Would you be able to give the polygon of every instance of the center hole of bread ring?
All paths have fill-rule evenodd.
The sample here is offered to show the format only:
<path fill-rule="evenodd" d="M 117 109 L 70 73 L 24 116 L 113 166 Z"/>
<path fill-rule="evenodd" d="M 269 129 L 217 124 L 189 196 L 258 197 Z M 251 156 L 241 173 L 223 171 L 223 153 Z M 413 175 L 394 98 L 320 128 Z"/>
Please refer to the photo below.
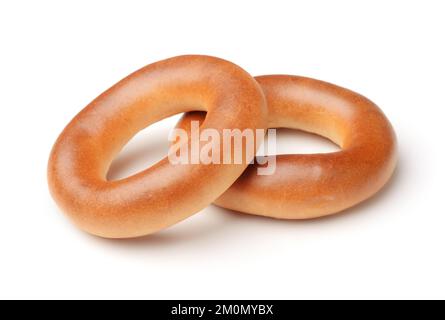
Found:
<path fill-rule="evenodd" d="M 107 181 L 113 181 L 120 180 L 129 177 L 150 167 L 162 159 L 167 155 L 169 148 L 169 144 L 168 137 L 171 130 L 179 119 L 180 115 L 176 115 L 162 120 L 151 125 L 138 133 L 130 140 L 113 161 L 107 174 Z"/>
<path fill-rule="evenodd" d="M 269 150 L 260 150 L 257 155 L 261 156 L 268 155 L 291 154 L 306 154 L 329 153 L 336 152 L 342 150 L 339 146 L 327 138 L 320 135 L 306 132 L 301 130 L 291 129 L 283 129 L 276 129 L 276 149 L 274 153 Z M 266 144 L 274 143 L 269 139 L 274 139 L 269 134 L 266 138 Z"/>

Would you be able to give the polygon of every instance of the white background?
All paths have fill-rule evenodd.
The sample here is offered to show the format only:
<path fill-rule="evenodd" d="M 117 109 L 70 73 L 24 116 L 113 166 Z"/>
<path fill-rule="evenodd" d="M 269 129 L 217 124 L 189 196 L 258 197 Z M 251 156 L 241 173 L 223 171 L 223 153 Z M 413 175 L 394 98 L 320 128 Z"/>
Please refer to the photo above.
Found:
<path fill-rule="evenodd" d="M 445 210 L 444 137 L 445 11 L 442 1 L 226 1 L 71 1 L 2 1 L 0 5 L 0 136 L 1 140 L 0 261 L 0 298 L 299 298 L 445 298 Z M 144 239 L 117 241 L 95 238 L 76 229 L 56 207 L 49 195 L 46 180 L 46 164 L 51 147 L 60 132 L 73 116 L 100 93 L 129 73 L 151 62 L 186 53 L 215 55 L 235 62 L 254 75 L 280 73 L 304 75 L 336 83 L 366 95 L 381 107 L 392 122 L 398 134 L 400 160 L 394 178 L 376 197 L 340 215 L 311 221 L 280 221 L 243 215 L 212 207 L 169 229 Z M 170 119 L 145 130 L 134 139 L 115 162 L 110 175 L 116 178 L 143 169 L 166 154 L 168 132 L 177 119 Z M 337 149 L 329 141 L 306 134 L 286 131 L 279 138 L 279 152 L 327 152 Z"/>

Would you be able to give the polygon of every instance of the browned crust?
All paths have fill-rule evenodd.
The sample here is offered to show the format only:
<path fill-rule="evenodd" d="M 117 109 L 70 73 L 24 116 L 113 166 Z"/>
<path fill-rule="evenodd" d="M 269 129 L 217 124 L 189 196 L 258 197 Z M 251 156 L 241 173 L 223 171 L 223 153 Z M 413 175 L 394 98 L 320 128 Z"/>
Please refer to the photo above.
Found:
<path fill-rule="evenodd" d="M 314 218 L 332 214 L 350 207 L 372 196 L 388 181 L 396 165 L 396 138 L 391 125 L 381 110 L 370 100 L 350 90 L 322 81 L 298 76 L 275 75 L 256 77 L 266 96 L 269 110 L 269 127 L 300 129 L 327 137 L 342 147 L 342 151 L 325 154 L 291 155 L 277 155 L 277 171 L 271 176 L 257 176 L 257 165 L 251 165 L 237 181 L 220 197 L 214 203 L 221 207 L 252 214 L 285 219 L 303 219 Z M 194 112 L 183 117 L 177 127 L 187 128 L 190 120 L 202 120 L 206 115 L 201 112 Z"/>
<path fill-rule="evenodd" d="M 247 162 L 236 165 L 171 165 L 167 158 L 138 174 L 119 181 L 106 181 L 106 173 L 112 160 L 125 144 L 140 130 L 157 121 L 177 113 L 195 110 L 207 111 L 209 115 L 203 126 L 220 130 L 224 128 L 254 129 L 266 127 L 267 111 L 263 93 L 251 76 L 239 67 L 227 61 L 207 56 L 180 56 L 148 65 L 122 80 L 95 99 L 71 121 L 58 138 L 51 153 L 48 166 L 48 181 L 51 194 L 61 209 L 83 230 L 102 237 L 117 238 L 136 237 L 152 233 L 174 224 L 199 211 L 217 198 L 240 176 L 247 166 Z"/>

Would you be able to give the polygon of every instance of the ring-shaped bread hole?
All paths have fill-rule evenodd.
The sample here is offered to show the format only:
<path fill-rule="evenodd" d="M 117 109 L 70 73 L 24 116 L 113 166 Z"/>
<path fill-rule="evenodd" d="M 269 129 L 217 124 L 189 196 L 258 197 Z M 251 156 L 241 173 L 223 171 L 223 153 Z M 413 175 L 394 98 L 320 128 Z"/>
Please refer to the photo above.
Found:
<path fill-rule="evenodd" d="M 287 154 L 317 154 L 338 152 L 342 150 L 341 145 L 344 140 L 344 134 L 334 128 L 327 130 L 318 126 L 314 126 L 308 127 L 304 130 L 298 126 L 294 128 L 287 128 L 269 129 L 262 147 L 257 151 L 257 156 L 269 156 Z M 185 129 L 189 133 L 191 129 L 191 121 L 199 121 L 201 126 L 206 116 L 206 112 L 200 111 L 195 111 L 184 114 L 177 124 L 177 128 Z M 326 132 L 321 132 L 323 130 Z"/>
<path fill-rule="evenodd" d="M 125 146 L 113 160 L 107 173 L 107 181 L 115 181 L 124 179 L 140 172 L 152 166 L 167 156 L 170 145 L 168 138 L 172 129 L 178 121 L 182 114 L 177 114 L 154 123 L 136 134 Z"/>
<path fill-rule="evenodd" d="M 312 133 L 297 129 L 281 128 L 277 128 L 275 136 L 275 142 L 274 141 L 273 135 L 270 134 L 266 135 L 265 142 L 264 141 L 265 147 L 260 149 L 257 154 L 258 156 L 290 154 L 311 154 L 334 153 L 342 150 L 340 146 L 328 138 L 318 134 Z M 271 146 L 275 143 L 274 147 L 271 148 L 267 146 Z"/>

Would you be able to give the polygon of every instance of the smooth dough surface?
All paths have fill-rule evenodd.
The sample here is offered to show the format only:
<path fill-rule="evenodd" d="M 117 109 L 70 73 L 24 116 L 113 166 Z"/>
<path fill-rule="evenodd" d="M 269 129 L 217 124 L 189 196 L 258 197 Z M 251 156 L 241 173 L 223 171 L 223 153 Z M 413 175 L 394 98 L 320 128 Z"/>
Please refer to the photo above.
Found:
<path fill-rule="evenodd" d="M 388 181 L 396 165 L 396 139 L 392 126 L 381 110 L 372 101 L 352 91 L 329 83 L 305 77 L 281 75 L 255 77 L 266 95 L 269 112 L 269 128 L 285 128 L 298 129 L 321 135 L 328 138 L 340 146 L 343 150 L 325 154 L 277 155 L 276 172 L 272 175 L 257 175 L 257 165 L 251 165 L 235 183 L 220 197 L 214 203 L 219 206 L 246 213 L 284 219 L 303 219 L 314 218 L 336 213 L 352 206 L 372 196 Z M 201 121 L 206 117 L 202 111 L 185 114 L 178 124 L 179 128 L 189 129 L 191 119 Z"/>
<path fill-rule="evenodd" d="M 267 110 L 264 96 L 257 82 L 241 68 L 225 60 L 206 56 L 180 56 L 151 64 L 139 70 L 122 80 L 95 99 L 71 121 L 58 138 L 51 153 L 48 166 L 48 181 L 51 194 L 61 209 L 83 230 L 99 236 L 111 238 L 126 238 L 146 235 L 172 225 L 203 209 L 218 197 L 240 176 L 249 162 L 228 165 L 172 164 L 166 158 L 144 171 L 120 181 L 107 181 L 106 174 L 113 159 L 128 141 L 138 132 L 151 124 L 174 114 L 195 110 L 209 112 L 202 128 L 213 128 L 219 132 L 225 128 L 234 129 L 265 129 L 267 124 Z"/>

